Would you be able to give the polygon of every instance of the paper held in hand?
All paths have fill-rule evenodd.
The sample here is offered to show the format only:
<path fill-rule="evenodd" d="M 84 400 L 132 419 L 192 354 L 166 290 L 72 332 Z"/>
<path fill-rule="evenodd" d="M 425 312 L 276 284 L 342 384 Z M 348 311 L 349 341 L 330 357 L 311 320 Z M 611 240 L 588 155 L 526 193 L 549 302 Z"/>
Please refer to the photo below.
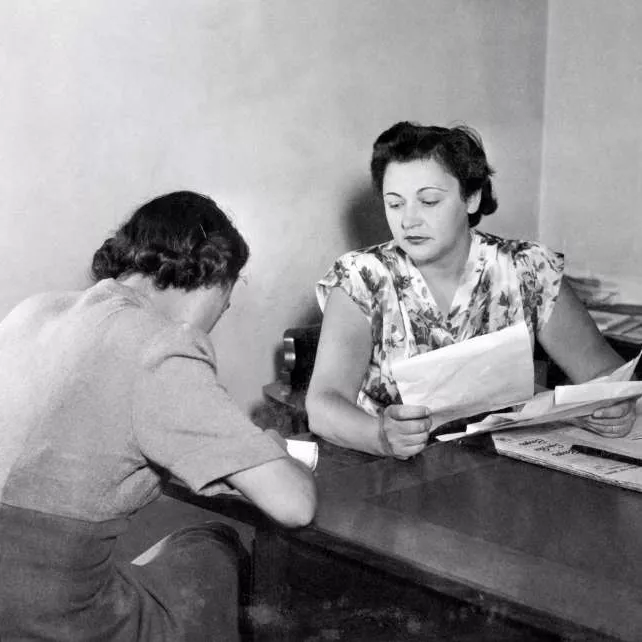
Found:
<path fill-rule="evenodd" d="M 521 404 L 534 396 L 534 369 L 530 336 L 525 321 L 508 328 L 457 343 L 392 364 L 392 371 L 404 404 L 425 406 L 430 409 L 432 421 L 431 431 L 448 422 Z"/>
<path fill-rule="evenodd" d="M 642 350 L 637 357 L 622 366 L 609 375 L 581 384 L 556 387 L 554 391 L 541 392 L 514 412 L 491 414 L 479 422 L 468 424 L 465 433 L 453 433 L 439 437 L 441 442 L 476 434 L 555 423 L 562 424 L 578 417 L 586 417 L 599 408 L 628 399 L 639 399 L 642 395 L 642 381 L 630 381 L 642 354 Z"/>

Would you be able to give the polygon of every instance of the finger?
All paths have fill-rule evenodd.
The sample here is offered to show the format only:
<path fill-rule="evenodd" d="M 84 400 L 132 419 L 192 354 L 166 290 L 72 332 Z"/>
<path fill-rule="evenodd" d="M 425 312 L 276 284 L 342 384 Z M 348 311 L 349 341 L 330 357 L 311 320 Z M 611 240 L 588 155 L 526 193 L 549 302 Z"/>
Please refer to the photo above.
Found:
<path fill-rule="evenodd" d="M 597 409 L 592 415 L 593 418 L 619 418 L 623 417 L 628 413 L 633 411 L 633 403 L 630 401 L 626 401 Z"/>
<path fill-rule="evenodd" d="M 620 438 L 625 437 L 631 432 L 632 426 L 630 427 L 622 427 L 617 430 L 613 428 L 608 428 L 586 427 L 587 430 L 600 436 L 606 438 Z"/>
<path fill-rule="evenodd" d="M 399 454 L 395 453 L 395 457 L 399 459 L 407 459 L 416 455 L 423 451 L 425 444 L 421 444 L 419 445 L 400 448 L 398 453 Z"/>
<path fill-rule="evenodd" d="M 619 423 L 607 423 L 588 420 L 585 421 L 582 427 L 590 431 L 605 437 L 625 437 L 631 430 L 635 422 L 633 418 L 624 422 L 620 421 Z"/>
<path fill-rule="evenodd" d="M 402 421 L 417 419 L 424 419 L 430 417 L 431 412 L 426 406 L 403 405 L 399 404 L 390 406 L 386 410 L 386 414 L 392 418 Z"/>
<path fill-rule="evenodd" d="M 395 432 L 399 434 L 405 435 L 425 433 L 429 432 L 431 424 L 431 419 L 425 419 L 423 420 L 411 420 L 401 421 L 397 420 L 393 422 Z"/>
<path fill-rule="evenodd" d="M 596 425 L 607 426 L 613 426 L 635 421 L 635 415 L 632 411 L 622 416 L 614 417 L 598 417 L 592 416 L 586 417 L 586 421 Z"/>
<path fill-rule="evenodd" d="M 389 442 L 393 442 L 397 443 L 401 446 L 414 446 L 423 444 L 427 443 L 428 439 L 428 432 L 425 431 L 421 433 L 405 434 L 398 434 L 394 437 L 388 435 Z"/>

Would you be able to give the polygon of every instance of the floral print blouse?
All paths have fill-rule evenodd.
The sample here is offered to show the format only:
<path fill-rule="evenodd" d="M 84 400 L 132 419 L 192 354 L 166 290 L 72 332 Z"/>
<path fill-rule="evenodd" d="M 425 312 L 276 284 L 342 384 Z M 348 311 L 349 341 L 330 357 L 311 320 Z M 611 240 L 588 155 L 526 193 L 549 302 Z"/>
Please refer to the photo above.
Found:
<path fill-rule="evenodd" d="M 446 317 L 438 308 L 427 284 L 419 270 L 408 256 L 393 241 L 344 254 L 317 284 L 316 293 L 322 311 L 333 287 L 340 287 L 355 302 L 370 322 L 372 335 L 372 354 L 356 403 L 371 415 L 392 403 L 402 403 L 391 369 L 392 362 L 505 328 L 523 320 L 527 323 L 532 339 L 536 337 L 550 316 L 559 292 L 564 262 L 563 255 L 552 251 L 538 243 L 505 239 L 477 230 L 471 230 L 472 239 L 468 263 Z"/>

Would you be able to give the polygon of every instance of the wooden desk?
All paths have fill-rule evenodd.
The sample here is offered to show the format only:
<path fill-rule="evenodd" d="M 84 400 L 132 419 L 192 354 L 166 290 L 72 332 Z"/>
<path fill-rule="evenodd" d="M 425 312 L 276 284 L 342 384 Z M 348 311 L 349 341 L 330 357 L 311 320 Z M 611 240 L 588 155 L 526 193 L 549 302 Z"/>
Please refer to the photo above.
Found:
<path fill-rule="evenodd" d="M 287 588 L 281 580 L 292 547 L 305 547 L 327 558 L 355 561 L 400 580 L 483 608 L 567 640 L 642 640 L 642 495 L 451 443 L 431 446 L 412 461 L 402 462 L 354 453 L 321 443 L 317 478 L 320 495 L 319 512 L 312 526 L 296 531 L 284 531 L 259 516 L 255 556 L 256 570 L 255 587 L 263 603 L 280 604 L 287 596 Z M 256 512 L 251 510 L 241 519 L 256 519 Z"/>

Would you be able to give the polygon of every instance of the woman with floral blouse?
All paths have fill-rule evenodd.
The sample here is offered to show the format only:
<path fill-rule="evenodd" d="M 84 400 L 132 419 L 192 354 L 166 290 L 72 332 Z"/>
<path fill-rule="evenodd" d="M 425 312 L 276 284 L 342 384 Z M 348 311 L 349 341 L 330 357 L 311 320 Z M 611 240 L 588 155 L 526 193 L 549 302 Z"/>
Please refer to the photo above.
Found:
<path fill-rule="evenodd" d="M 375 142 L 371 162 L 372 181 L 383 197 L 387 221 L 393 237 L 389 242 L 342 255 L 317 285 L 317 297 L 325 315 L 315 365 L 306 402 L 311 430 L 337 445 L 404 459 L 419 453 L 427 443 L 431 409 L 403 404 L 392 374 L 391 363 L 525 321 L 531 335 L 576 384 L 610 372 L 622 364 L 622 360 L 608 345 L 562 275 L 564 257 L 535 242 L 508 240 L 475 229 L 482 217 L 498 209 L 491 179 L 492 173 L 478 134 L 466 126 L 447 128 L 400 122 L 381 134 Z M 635 405 L 629 401 L 598 410 L 585 423 L 586 428 L 612 438 L 628 434 L 635 420 Z"/>

